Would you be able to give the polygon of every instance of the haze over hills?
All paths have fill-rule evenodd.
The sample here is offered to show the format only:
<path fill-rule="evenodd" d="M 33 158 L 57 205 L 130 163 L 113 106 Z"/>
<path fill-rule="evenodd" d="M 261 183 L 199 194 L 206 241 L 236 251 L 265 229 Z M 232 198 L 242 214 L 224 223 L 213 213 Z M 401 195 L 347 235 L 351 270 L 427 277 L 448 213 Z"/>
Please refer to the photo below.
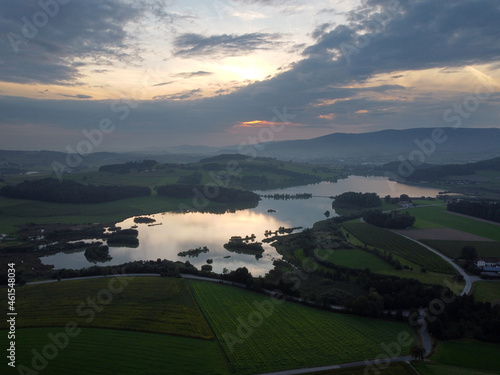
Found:
<path fill-rule="evenodd" d="M 435 138 L 439 143 L 432 140 L 434 128 L 416 128 L 404 130 L 386 130 L 374 132 L 357 134 L 347 133 L 336 133 L 308 140 L 298 140 L 266 143 L 264 150 L 258 152 L 259 156 L 275 157 L 280 159 L 321 162 L 331 162 L 360 163 L 373 162 L 378 163 L 399 160 L 399 155 L 406 159 L 414 151 L 425 153 L 425 163 L 443 164 L 455 162 L 462 163 L 493 158 L 500 155 L 500 128 L 442 128 L 435 133 Z"/>
<path fill-rule="evenodd" d="M 253 145 L 242 148 L 237 145 L 220 148 L 201 146 L 180 146 L 157 149 L 153 148 L 127 153 L 99 152 L 81 156 L 73 155 L 70 160 L 82 160 L 73 168 L 68 160 L 69 153 L 50 151 L 0 151 L 0 168 L 4 173 L 9 171 L 46 168 L 54 162 L 69 166 L 73 170 L 95 169 L 103 165 L 148 159 L 153 159 L 161 163 L 183 163 L 196 162 L 203 158 L 224 154 L 241 154 L 263 157 L 271 157 L 283 160 L 331 164 L 351 164 L 400 162 L 401 158 L 414 160 L 416 167 L 422 157 L 425 164 L 442 164 L 465 163 L 490 159 L 500 156 L 500 128 L 440 128 L 416 128 L 404 130 L 388 130 L 366 133 L 336 133 L 312 139 L 272 142 L 268 142 L 257 146 Z"/>

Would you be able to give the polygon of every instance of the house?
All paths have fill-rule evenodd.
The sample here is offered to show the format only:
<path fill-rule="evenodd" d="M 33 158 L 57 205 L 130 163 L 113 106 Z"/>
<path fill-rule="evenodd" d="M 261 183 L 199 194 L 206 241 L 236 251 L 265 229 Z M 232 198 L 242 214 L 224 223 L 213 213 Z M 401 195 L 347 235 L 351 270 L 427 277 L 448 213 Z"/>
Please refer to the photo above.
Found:
<path fill-rule="evenodd" d="M 479 260 L 475 262 L 475 264 L 478 268 L 491 267 L 495 267 L 499 265 L 499 264 L 497 261 L 497 259 L 479 259 Z"/>
<path fill-rule="evenodd" d="M 406 208 L 413 207 L 413 204 L 411 202 L 407 201 L 401 201 L 397 203 L 400 208 Z"/>

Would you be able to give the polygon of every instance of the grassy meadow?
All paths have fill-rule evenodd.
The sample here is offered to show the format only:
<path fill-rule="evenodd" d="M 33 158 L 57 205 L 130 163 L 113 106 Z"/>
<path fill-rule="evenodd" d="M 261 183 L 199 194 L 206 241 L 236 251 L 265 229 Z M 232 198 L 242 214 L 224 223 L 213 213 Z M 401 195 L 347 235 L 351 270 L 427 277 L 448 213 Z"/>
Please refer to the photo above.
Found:
<path fill-rule="evenodd" d="M 408 353 L 413 340 L 413 331 L 405 324 L 346 315 L 319 310 L 288 302 L 276 303 L 269 297 L 233 288 L 200 281 L 191 280 L 190 284 L 200 307 L 215 333 L 225 353 L 234 372 L 238 374 L 248 374 L 283 370 L 289 368 L 298 368 L 327 365 L 370 359 L 385 353 L 382 345 L 397 341 L 400 334 L 409 340 L 408 345 L 402 347 L 401 356 Z"/>
<path fill-rule="evenodd" d="M 498 362 L 498 354 L 500 351 L 500 344 L 487 343 L 471 340 L 458 340 L 454 341 L 439 342 L 435 353 L 431 358 L 431 363 L 416 363 L 415 368 L 423 375 L 483 375 L 498 374 L 500 370 L 500 365 Z"/>
<path fill-rule="evenodd" d="M 445 255 L 452 259 L 460 258 L 461 254 L 461 251 L 464 246 L 470 246 L 474 247 L 477 251 L 478 256 L 482 257 L 491 258 L 500 258 L 500 242 L 496 241 L 489 242 L 487 241 L 463 241 L 441 240 L 422 240 L 420 241 L 439 251 Z"/>
<path fill-rule="evenodd" d="M 391 253 L 394 256 L 405 259 L 427 270 L 442 273 L 455 274 L 455 269 L 440 257 L 418 244 L 410 240 L 388 230 L 365 223 L 354 221 L 350 221 L 342 224 L 346 231 L 363 243 Z"/>
<path fill-rule="evenodd" d="M 47 361 L 47 365 L 42 371 L 30 372 L 42 375 L 107 375 L 111 374 L 130 375 L 146 374 L 150 375 L 173 374 L 179 375 L 192 374 L 207 375 L 205 374 L 222 375 L 230 373 L 224 357 L 215 341 L 152 333 L 135 332 L 111 329 L 80 328 L 79 334 L 70 338 L 66 347 L 58 350 L 58 355 L 53 359 Z M 35 369 L 32 365 L 33 355 L 32 350 L 42 353 L 45 346 L 52 343 L 49 334 L 56 335 L 63 333 L 65 328 L 55 327 L 48 328 L 28 328 L 18 329 L 16 333 L 16 360 L 17 370 L 8 372 L 11 368 L 2 364 L 3 369 L 8 368 L 2 374 L 19 374 L 22 365 L 30 369 Z M 5 338 L 7 331 L 3 330 L 0 334 Z"/>
<path fill-rule="evenodd" d="M 408 210 L 411 215 L 416 217 L 416 221 L 414 227 L 415 229 L 422 228 L 438 228 L 445 227 L 452 228 L 473 234 L 491 239 L 496 241 L 500 241 L 500 226 L 494 224 L 476 220 L 472 218 L 455 215 L 446 211 L 446 206 L 430 206 L 428 207 L 423 207 L 413 208 Z"/>
<path fill-rule="evenodd" d="M 475 301 L 480 302 L 489 302 L 491 303 L 495 301 L 500 301 L 500 281 L 480 281 L 473 284 L 473 293 Z"/>
<path fill-rule="evenodd" d="M 43 284 L 28 285 L 16 288 L 16 308 L 23 317 L 17 321 L 17 328 L 32 327 L 51 327 L 64 326 L 68 321 L 73 321 L 82 327 L 122 329 L 161 333 L 207 339 L 213 339 L 213 334 L 192 296 L 186 280 L 180 279 L 152 277 L 140 278 L 131 277 L 117 278 L 110 276 L 105 278 L 65 281 Z M 0 313 L 5 315 L 7 307 L 5 303 L 0 308 Z M 7 328 L 6 321 L 1 321 L 0 328 Z"/>

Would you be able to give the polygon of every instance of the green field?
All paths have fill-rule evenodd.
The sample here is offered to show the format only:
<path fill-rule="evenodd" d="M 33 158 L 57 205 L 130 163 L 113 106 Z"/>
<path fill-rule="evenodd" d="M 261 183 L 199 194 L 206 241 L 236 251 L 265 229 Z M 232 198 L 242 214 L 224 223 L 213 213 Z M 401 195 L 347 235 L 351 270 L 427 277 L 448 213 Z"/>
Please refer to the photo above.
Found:
<path fill-rule="evenodd" d="M 276 304 L 268 297 L 242 290 L 200 281 L 190 281 L 197 301 L 215 333 L 231 365 L 233 371 L 238 374 L 248 374 L 284 370 L 284 369 L 328 365 L 374 358 L 384 353 L 381 345 L 397 342 L 398 335 L 405 335 L 408 340 L 401 351 L 401 355 L 408 354 L 413 338 L 413 334 L 409 326 L 404 324 L 351 316 L 319 310 L 287 302 Z"/>
<path fill-rule="evenodd" d="M 17 321 L 18 328 L 33 327 L 64 326 L 67 322 L 74 321 L 80 326 L 120 329 L 126 329 L 149 332 L 163 333 L 208 339 L 213 338 L 213 334 L 192 296 L 186 280 L 180 279 L 150 277 L 140 278 L 115 278 L 111 276 L 106 278 L 80 280 L 16 287 L 16 308 L 23 317 Z M 0 311 L 5 317 L 7 304 L 2 304 Z M 4 319 L 0 324 L 0 328 L 6 328 L 7 323 Z M 122 288 L 122 292 L 113 292 Z M 127 286 L 120 283 L 126 282 Z"/>
<path fill-rule="evenodd" d="M 446 227 L 455 229 L 495 240 L 500 242 L 500 226 L 490 223 L 484 222 L 467 217 L 452 214 L 447 212 L 445 206 L 431 206 L 427 207 L 421 207 L 410 209 L 408 210 L 412 216 L 416 216 L 416 222 L 413 228 L 429 228 Z"/>
<path fill-rule="evenodd" d="M 45 346 L 53 344 L 48 334 L 60 337 L 65 328 L 55 327 L 50 328 L 37 328 L 17 329 L 16 334 L 16 363 L 18 367 L 15 371 L 2 362 L 2 374 L 10 375 L 22 373 L 26 374 L 55 375 L 103 375 L 118 374 L 122 375 L 159 374 L 175 374 L 179 375 L 192 374 L 214 374 L 229 374 L 228 367 L 217 343 L 213 341 L 159 334 L 106 329 L 80 328 L 75 337 L 70 337 L 67 346 L 61 345 L 54 359 L 48 360 L 45 369 L 39 372 L 19 372 L 23 365 L 32 370 L 33 350 L 43 354 Z M 1 337 L 7 337 L 6 331 L 0 331 Z M 47 352 L 51 359 L 51 352 L 49 348 Z"/>
<path fill-rule="evenodd" d="M 378 257 L 366 251 L 359 249 L 338 249 L 334 250 L 329 250 L 327 259 L 326 260 L 340 266 L 355 269 L 359 269 L 363 270 L 369 268 L 372 272 L 379 273 L 394 270 L 392 266 Z M 302 261 L 306 258 L 302 249 L 299 249 L 294 252 L 295 257 L 300 261 Z M 329 272 L 333 269 L 319 263 L 317 268 Z"/>
<path fill-rule="evenodd" d="M 440 251 L 445 255 L 452 259 L 459 258 L 461 255 L 461 251 L 464 246 L 472 246 L 477 250 L 477 254 L 481 257 L 490 258 L 500 258 L 500 242 L 476 241 L 462 241 L 440 240 L 420 240 L 423 242 L 433 248 Z"/>
<path fill-rule="evenodd" d="M 386 375 L 418 375 L 415 371 L 409 364 L 402 362 L 398 362 L 387 365 L 381 361 L 380 366 L 373 365 L 373 367 L 361 366 L 363 367 L 353 367 L 341 369 L 334 370 L 330 370 L 318 372 L 308 373 L 310 375 L 365 375 L 369 374 Z"/>
<path fill-rule="evenodd" d="M 391 231 L 368 224 L 355 221 L 350 221 L 342 224 L 345 229 L 352 235 L 367 245 L 372 246 L 391 253 L 395 256 L 403 258 L 421 267 L 425 268 L 429 271 L 452 274 L 455 274 L 455 269 L 440 257 L 418 244 Z"/>
<path fill-rule="evenodd" d="M 327 260 L 337 265 L 355 269 L 363 269 L 368 268 L 375 273 L 380 273 L 384 271 L 389 271 L 394 269 L 391 265 L 378 257 L 366 251 L 359 249 L 340 249 L 338 250 L 333 250 L 329 251 Z"/>
<path fill-rule="evenodd" d="M 39 224 L 52 224 L 56 223 L 67 224 L 106 223 L 113 224 L 129 217 L 150 214 L 167 211 L 178 211 L 181 204 L 188 206 L 194 206 L 190 199 L 177 199 L 151 195 L 152 196 L 126 199 L 110 202 L 94 204 L 67 204 L 11 199 L 0 197 L 0 233 L 12 233 L 19 230 L 19 226 L 32 222 Z M 210 203 L 209 207 L 221 206 L 221 204 Z"/>
<path fill-rule="evenodd" d="M 413 365 L 418 371 L 421 375 L 498 375 L 498 371 L 487 371 L 474 369 L 464 368 L 453 366 L 445 365 L 434 363 L 414 363 Z"/>
<path fill-rule="evenodd" d="M 455 341 L 439 342 L 436 352 L 431 358 L 431 360 L 444 365 L 455 366 L 463 368 L 469 368 L 488 371 L 500 371 L 500 364 L 498 360 L 498 355 L 500 352 L 500 344 L 496 344 L 469 340 L 459 340 Z"/>
<path fill-rule="evenodd" d="M 473 292 L 475 301 L 480 302 L 487 302 L 500 301 L 500 281 L 480 281 L 473 284 Z"/>

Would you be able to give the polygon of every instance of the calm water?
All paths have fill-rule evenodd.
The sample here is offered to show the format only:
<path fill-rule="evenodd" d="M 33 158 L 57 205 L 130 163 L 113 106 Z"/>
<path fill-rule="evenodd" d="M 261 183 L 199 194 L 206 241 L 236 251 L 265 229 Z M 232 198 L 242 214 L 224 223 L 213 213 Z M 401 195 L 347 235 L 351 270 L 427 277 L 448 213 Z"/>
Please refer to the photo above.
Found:
<path fill-rule="evenodd" d="M 256 208 L 237 211 L 233 213 L 218 214 L 202 213 L 175 213 L 169 212 L 150 215 L 160 225 L 135 224 L 132 217 L 116 224 L 124 229 L 136 225 L 139 232 L 139 248 L 110 247 L 111 261 L 102 264 L 116 265 L 135 260 L 150 260 L 163 259 L 189 261 L 199 268 L 209 259 L 213 259 L 213 271 L 220 273 L 225 268 L 232 270 L 245 265 L 253 275 L 263 275 L 272 268 L 272 260 L 282 258 L 271 245 L 263 243 L 265 251 L 261 260 L 252 255 L 231 253 L 222 246 L 233 236 L 249 236 L 255 233 L 258 242 L 265 238 L 264 233 L 267 229 L 274 231 L 282 227 L 311 227 L 314 222 L 325 219 L 325 211 L 330 211 L 332 217 L 336 215 L 332 209 L 330 196 L 334 196 L 347 191 L 366 192 L 374 192 L 382 196 L 407 194 L 414 197 L 427 196 L 436 196 L 440 190 L 400 184 L 383 177 L 367 177 L 351 176 L 335 183 L 325 182 L 317 184 L 257 192 L 263 194 L 286 193 L 292 194 L 301 193 L 312 193 L 314 198 L 305 200 L 276 200 L 263 198 Z M 44 264 L 52 264 L 57 268 L 81 268 L 90 266 L 83 252 L 68 254 L 62 253 L 41 258 Z M 210 251 L 195 257 L 178 257 L 179 252 L 207 245 Z M 269 208 L 277 212 L 268 212 Z"/>

